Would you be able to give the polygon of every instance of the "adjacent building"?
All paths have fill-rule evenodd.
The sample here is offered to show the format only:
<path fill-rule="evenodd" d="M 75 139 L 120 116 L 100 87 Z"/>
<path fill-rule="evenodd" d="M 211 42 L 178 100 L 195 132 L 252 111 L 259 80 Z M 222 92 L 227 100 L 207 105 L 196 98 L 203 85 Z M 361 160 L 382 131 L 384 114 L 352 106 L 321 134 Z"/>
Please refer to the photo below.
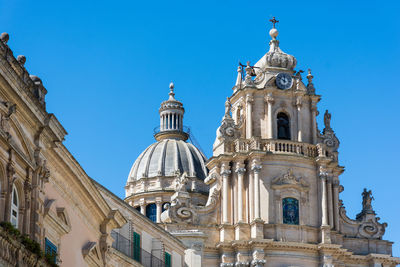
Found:
<path fill-rule="evenodd" d="M 185 248 L 181 242 L 132 208 L 124 209 L 124 203 L 91 179 L 63 144 L 64 139 L 67 133 L 54 114 L 47 112 L 45 97 L 47 91 L 39 77 L 29 74 L 24 65 L 26 60 L 24 56 L 15 57 L 8 44 L 9 36 L 4 32 L 0 38 L 0 266 L 106 266 L 124 266 L 183 267 Z M 127 238 L 126 242 L 121 246 L 121 238 Z"/>

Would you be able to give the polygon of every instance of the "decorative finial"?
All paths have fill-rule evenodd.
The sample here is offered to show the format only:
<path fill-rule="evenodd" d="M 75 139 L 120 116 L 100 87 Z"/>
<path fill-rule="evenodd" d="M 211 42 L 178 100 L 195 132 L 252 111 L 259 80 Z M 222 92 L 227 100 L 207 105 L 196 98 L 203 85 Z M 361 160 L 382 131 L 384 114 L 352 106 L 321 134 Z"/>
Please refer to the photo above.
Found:
<path fill-rule="evenodd" d="M 308 75 L 306 76 L 308 80 L 309 84 L 313 83 L 312 82 L 313 76 L 311 73 L 311 69 L 308 69 Z"/>
<path fill-rule="evenodd" d="M 5 32 L 3 32 L 0 37 L 0 39 L 3 43 L 7 44 L 7 43 L 9 39 L 9 34 Z"/>
<path fill-rule="evenodd" d="M 274 16 L 273 18 L 268 21 L 272 22 L 273 26 L 273 28 L 275 28 L 275 24 L 279 22 L 279 20 L 276 20 Z"/>
<path fill-rule="evenodd" d="M 246 74 L 245 79 L 245 83 L 248 85 L 252 83 L 252 67 L 250 65 L 250 61 L 247 61 L 247 65 L 245 69 Z"/>
<path fill-rule="evenodd" d="M 23 55 L 18 55 L 17 60 L 21 66 L 25 66 L 24 65 L 26 62 L 26 57 Z"/>
<path fill-rule="evenodd" d="M 274 17 L 268 21 L 272 22 L 273 26 L 273 27 L 270 31 L 269 33 L 272 39 L 275 40 L 276 40 L 276 36 L 277 37 L 279 32 L 278 31 L 275 27 L 275 24 L 279 22 L 279 21 L 274 18 L 276 17 Z"/>
<path fill-rule="evenodd" d="M 175 93 L 174 92 L 174 84 L 172 81 L 169 86 L 170 90 L 169 96 L 170 96 L 169 100 L 173 100 L 174 98 Z"/>
<path fill-rule="evenodd" d="M 239 65 L 237 71 L 238 75 L 237 73 L 237 78 L 235 86 L 235 89 L 241 89 L 240 86 L 241 88 L 242 76 L 242 67 L 239 61 Z"/>
<path fill-rule="evenodd" d="M 308 75 L 306 77 L 308 80 L 307 91 L 308 89 L 308 94 L 313 95 L 315 94 L 315 89 L 312 81 L 314 77 L 311 73 L 311 69 L 308 69 Z"/>

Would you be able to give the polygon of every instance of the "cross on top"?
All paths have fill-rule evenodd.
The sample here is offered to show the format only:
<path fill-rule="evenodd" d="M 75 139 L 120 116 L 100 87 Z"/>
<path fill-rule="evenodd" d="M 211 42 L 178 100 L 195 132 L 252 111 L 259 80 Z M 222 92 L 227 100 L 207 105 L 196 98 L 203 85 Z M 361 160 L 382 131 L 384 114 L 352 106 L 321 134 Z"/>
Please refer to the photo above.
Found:
<path fill-rule="evenodd" d="M 275 24 L 279 22 L 279 20 L 276 20 L 274 16 L 273 18 L 268 21 L 272 22 L 273 26 L 273 28 L 275 28 Z"/>

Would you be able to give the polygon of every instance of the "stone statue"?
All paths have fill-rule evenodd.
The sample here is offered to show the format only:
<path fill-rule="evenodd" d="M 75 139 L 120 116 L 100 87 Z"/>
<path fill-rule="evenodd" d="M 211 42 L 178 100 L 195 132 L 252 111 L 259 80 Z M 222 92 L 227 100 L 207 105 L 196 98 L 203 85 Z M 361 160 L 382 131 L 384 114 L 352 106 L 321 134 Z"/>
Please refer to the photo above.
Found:
<path fill-rule="evenodd" d="M 187 173 L 185 172 L 181 175 L 178 173 L 176 177 L 175 184 L 175 191 L 178 192 L 186 192 L 186 183 L 188 182 Z"/>
<path fill-rule="evenodd" d="M 328 111 L 327 109 L 324 115 L 324 124 L 326 129 L 331 129 L 330 123 L 331 119 L 331 115 Z"/>
<path fill-rule="evenodd" d="M 229 97 L 227 97 L 227 99 L 225 103 L 225 116 L 226 116 L 230 117 L 231 105 Z"/>
<path fill-rule="evenodd" d="M 374 199 L 372 195 L 372 191 L 370 189 L 368 192 L 366 188 L 364 188 L 364 190 L 362 194 L 363 200 L 362 204 L 363 206 L 363 211 L 372 211 L 372 207 L 371 203 Z"/>

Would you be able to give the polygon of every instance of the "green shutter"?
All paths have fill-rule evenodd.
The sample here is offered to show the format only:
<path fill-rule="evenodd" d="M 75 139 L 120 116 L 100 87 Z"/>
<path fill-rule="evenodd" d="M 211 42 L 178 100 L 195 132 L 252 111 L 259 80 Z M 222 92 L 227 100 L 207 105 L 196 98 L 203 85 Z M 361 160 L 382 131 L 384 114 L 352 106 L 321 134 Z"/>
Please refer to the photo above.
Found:
<path fill-rule="evenodd" d="M 165 267 L 169 267 L 173 266 L 171 264 L 171 255 L 169 253 L 165 252 Z"/>
<path fill-rule="evenodd" d="M 133 235 L 133 259 L 139 262 L 141 262 L 140 257 L 141 259 L 140 254 L 141 251 L 140 246 L 140 235 L 138 233 L 134 232 Z"/>

